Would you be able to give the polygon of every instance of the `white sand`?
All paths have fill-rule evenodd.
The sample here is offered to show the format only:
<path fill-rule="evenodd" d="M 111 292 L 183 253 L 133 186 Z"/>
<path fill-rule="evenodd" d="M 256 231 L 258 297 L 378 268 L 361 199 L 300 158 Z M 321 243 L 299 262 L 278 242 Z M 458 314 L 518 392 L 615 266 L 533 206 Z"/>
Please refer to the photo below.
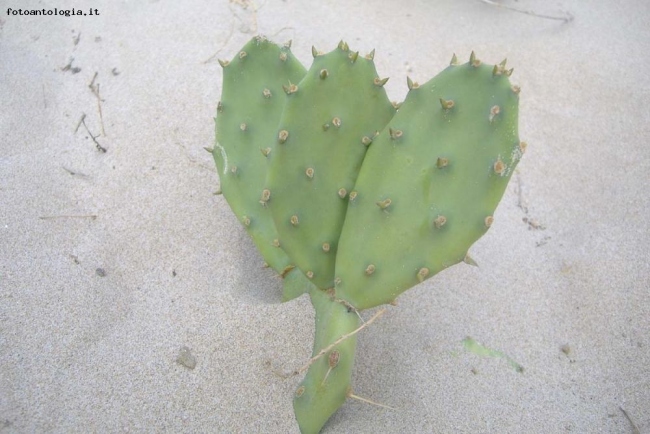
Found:
<path fill-rule="evenodd" d="M 229 58 L 257 31 L 280 41 L 293 39 L 294 52 L 309 65 L 311 44 L 328 51 L 342 38 L 364 53 L 376 47 L 379 74 L 392 77 L 386 88 L 396 101 L 406 94 L 406 73 L 422 83 L 447 65 L 453 51 L 465 60 L 473 48 L 489 64 L 506 57 L 515 70 L 512 80 L 522 86 L 520 133 L 530 146 L 497 212 L 493 229 L 470 250 L 481 268 L 458 265 L 410 291 L 375 324 L 360 334 L 354 385 L 357 394 L 397 408 L 393 411 L 348 401 L 326 426 L 326 433 L 561 433 L 633 433 L 633 426 L 620 409 L 624 408 L 641 432 L 650 432 L 650 57 L 649 2 L 502 0 L 505 4 L 547 12 L 570 11 L 576 19 L 568 24 L 519 14 L 474 1 L 347 2 L 265 1 L 257 11 L 254 2 L 95 2 L 101 16 L 67 17 L 6 16 L 5 8 L 71 8 L 80 2 L 6 1 L 0 10 L 0 432 L 297 432 L 290 400 L 299 378 L 281 379 L 273 370 L 298 368 L 310 355 L 314 318 L 307 298 L 279 305 L 280 281 L 261 267 L 261 259 L 222 197 L 212 195 L 219 183 L 210 155 L 201 149 L 214 141 L 213 116 L 220 93 L 221 69 L 213 57 Z M 503 358 L 481 357 L 462 347 L 467 335 L 523 365 L 519 374 Z M 189 346 L 198 363 L 193 371 L 175 362 L 181 346 Z M 84 113 L 86 125 L 107 153 L 98 152 L 83 124 L 74 132 Z M 89 88 L 95 74 L 101 100 L 101 119 L 96 95 Z M 546 228 L 531 229 L 523 217 Z"/>

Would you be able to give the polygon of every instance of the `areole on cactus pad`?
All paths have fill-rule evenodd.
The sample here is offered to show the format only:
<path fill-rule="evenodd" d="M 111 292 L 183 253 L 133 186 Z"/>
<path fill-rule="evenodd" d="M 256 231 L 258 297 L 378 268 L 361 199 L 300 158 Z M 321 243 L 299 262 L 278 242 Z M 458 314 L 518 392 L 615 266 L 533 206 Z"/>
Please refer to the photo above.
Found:
<path fill-rule="evenodd" d="M 362 57 L 343 42 L 326 55 L 313 48 L 313 64 L 307 72 L 290 52 L 290 44 L 279 46 L 258 35 L 245 45 L 230 61 L 223 61 L 223 89 L 216 116 L 217 141 L 212 151 L 219 173 L 224 197 L 252 237 L 265 261 L 284 278 L 284 301 L 308 292 L 317 315 L 313 356 L 306 365 L 307 374 L 296 390 L 293 408 L 302 433 L 317 433 L 352 393 L 351 380 L 357 332 L 371 321 L 360 326 L 360 311 L 392 302 L 404 291 L 467 257 L 468 248 L 492 225 L 494 211 L 526 146 L 518 138 L 518 110 L 519 88 L 510 83 L 505 61 L 495 65 L 484 64 L 472 53 L 468 63 L 458 64 L 455 54 L 449 67 L 421 86 L 407 78 L 408 95 L 398 109 L 390 103 L 383 87 L 387 79 L 378 76 L 373 62 L 374 52 Z"/>

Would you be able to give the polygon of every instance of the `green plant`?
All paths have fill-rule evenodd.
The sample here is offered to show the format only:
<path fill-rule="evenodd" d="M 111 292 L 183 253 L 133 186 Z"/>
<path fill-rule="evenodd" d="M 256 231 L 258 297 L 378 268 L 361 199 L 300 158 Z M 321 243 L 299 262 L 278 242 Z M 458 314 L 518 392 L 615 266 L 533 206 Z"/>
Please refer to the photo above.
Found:
<path fill-rule="evenodd" d="M 493 213 L 525 148 L 517 132 L 519 88 L 511 85 L 505 63 L 485 65 L 472 54 L 468 63 L 458 64 L 455 54 L 448 68 L 421 86 L 407 78 L 409 93 L 401 106 L 390 103 L 373 63 L 374 51 L 363 57 L 342 42 L 327 55 L 313 49 L 314 62 L 307 72 L 291 54 L 289 44 L 281 47 L 261 37 L 255 37 L 229 62 L 220 62 L 224 68 L 223 90 L 216 117 L 216 147 L 212 150 L 220 175 L 223 194 L 252 237 L 267 263 L 284 278 L 284 301 L 307 292 L 317 313 L 313 357 L 305 367 L 307 373 L 294 396 L 294 410 L 302 433 L 316 433 L 352 393 L 350 385 L 357 333 L 361 311 L 394 301 L 404 291 L 452 265 L 467 259 L 467 249 L 491 227 Z"/>

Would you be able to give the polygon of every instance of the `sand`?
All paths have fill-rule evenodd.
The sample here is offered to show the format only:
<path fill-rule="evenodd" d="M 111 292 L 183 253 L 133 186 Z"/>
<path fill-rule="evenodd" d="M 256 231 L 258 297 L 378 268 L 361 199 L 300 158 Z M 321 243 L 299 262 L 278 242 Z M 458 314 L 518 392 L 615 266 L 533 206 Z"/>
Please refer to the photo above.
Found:
<path fill-rule="evenodd" d="M 214 141 L 213 117 L 221 89 L 221 69 L 216 58 L 230 58 L 254 34 L 261 33 L 281 42 L 292 38 L 294 53 L 309 65 L 312 45 L 329 51 L 341 38 L 363 53 L 377 48 L 376 62 L 392 100 L 406 95 L 406 74 L 422 83 L 446 66 L 453 53 L 466 60 L 472 49 L 489 64 L 507 59 L 515 69 L 512 80 L 521 86 L 520 135 L 530 145 L 497 211 L 491 231 L 470 249 L 479 266 L 456 265 L 404 294 L 382 318 L 360 333 L 353 383 L 356 394 L 396 408 L 390 410 L 354 401 L 347 402 L 324 428 L 324 433 L 599 433 L 650 432 L 650 110 L 646 109 L 650 96 L 650 4 L 644 1 L 504 1 L 500 3 L 547 14 L 572 14 L 572 22 L 564 22 L 517 13 L 479 1 L 331 1 L 95 2 L 99 16 L 8 16 L 5 9 L 72 9 L 80 2 L 6 1 L 0 8 L 0 432 L 153 432 L 296 433 L 291 397 L 300 378 L 276 375 L 299 367 L 310 357 L 314 316 L 307 297 L 280 304 L 281 281 L 268 270 L 222 196 L 212 195 L 220 183 L 210 155 L 201 149 Z"/>

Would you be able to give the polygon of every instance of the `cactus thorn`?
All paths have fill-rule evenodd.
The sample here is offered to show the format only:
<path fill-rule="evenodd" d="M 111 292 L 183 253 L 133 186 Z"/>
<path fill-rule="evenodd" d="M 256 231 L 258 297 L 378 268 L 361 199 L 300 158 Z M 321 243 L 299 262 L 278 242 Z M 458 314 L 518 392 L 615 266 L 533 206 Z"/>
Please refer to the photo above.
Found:
<path fill-rule="evenodd" d="M 278 135 L 278 140 L 281 144 L 285 143 L 289 136 L 289 132 L 286 130 L 281 130 Z"/>
<path fill-rule="evenodd" d="M 365 270 L 365 274 L 368 275 L 370 275 L 374 273 L 376 268 L 375 269 L 375 265 L 371 264 L 369 264 Z"/>
<path fill-rule="evenodd" d="M 291 39 L 289 40 L 285 43 L 283 44 L 284 48 L 289 49 L 290 49 L 292 45 L 292 41 Z"/>
<path fill-rule="evenodd" d="M 221 101 L 219 101 L 217 105 L 217 112 L 223 112 L 223 105 Z"/>
<path fill-rule="evenodd" d="M 386 199 L 381 201 L 376 202 L 377 206 L 379 206 L 380 209 L 384 210 L 390 206 L 392 202 L 393 201 L 389 198 Z"/>
<path fill-rule="evenodd" d="M 399 138 L 402 137 L 403 133 L 401 130 L 393 129 L 390 126 L 389 129 L 389 134 L 391 138 L 392 139 L 394 140 Z"/>
<path fill-rule="evenodd" d="M 304 274 L 310 279 L 313 279 L 314 275 L 313 271 L 309 270 Z"/>
<path fill-rule="evenodd" d="M 338 190 L 338 194 L 341 199 L 345 198 L 347 194 L 347 192 L 345 188 L 341 188 Z"/>
<path fill-rule="evenodd" d="M 237 174 L 238 168 L 238 167 L 233 165 L 230 170 L 233 175 Z"/>
<path fill-rule="evenodd" d="M 487 228 L 490 228 L 494 221 L 494 220 L 493 216 L 488 216 L 484 218 L 484 223 Z"/>
<path fill-rule="evenodd" d="M 218 59 L 218 61 L 222 68 L 224 68 L 228 66 L 230 62 L 227 60 Z"/>
<path fill-rule="evenodd" d="M 341 40 L 338 45 L 338 48 L 342 50 L 343 51 L 348 51 L 349 49 L 349 47 L 347 43 L 342 40 Z"/>
<path fill-rule="evenodd" d="M 211 154 L 213 153 L 214 149 L 215 148 L 203 147 L 204 150 Z"/>
<path fill-rule="evenodd" d="M 322 129 L 323 127 L 323 131 L 327 131 L 330 127 L 330 124 L 329 123 L 325 123 L 324 125 L 323 123 Z"/>
<path fill-rule="evenodd" d="M 213 194 L 214 195 L 222 195 L 223 193 L 221 189 L 222 188 L 218 188 Z"/>
<path fill-rule="evenodd" d="M 417 89 L 419 86 L 420 85 L 416 82 L 413 82 L 411 78 L 407 76 L 407 86 L 409 90 Z"/>
<path fill-rule="evenodd" d="M 350 53 L 348 56 L 352 63 L 355 63 L 358 58 L 359 52 L 357 51 L 358 52 Z"/>
<path fill-rule="evenodd" d="M 310 167 L 306 169 L 305 173 L 308 178 L 312 179 L 314 176 L 314 169 Z"/>
<path fill-rule="evenodd" d="M 372 143 L 372 139 L 370 137 L 366 136 L 364 136 L 363 138 L 362 136 L 361 142 L 363 145 L 368 146 Z"/>
<path fill-rule="evenodd" d="M 478 265 L 474 259 L 468 254 L 466 254 L 465 258 L 464 256 L 463 262 L 469 265 L 473 266 L 478 267 Z"/>
<path fill-rule="evenodd" d="M 455 53 L 453 53 L 450 63 L 450 66 L 456 66 L 458 65 L 458 61 L 457 57 Z"/>
<path fill-rule="evenodd" d="M 312 46 L 311 53 L 312 51 L 312 55 L 314 58 L 318 57 L 319 53 L 317 49 L 316 50 L 315 46 Z"/>
<path fill-rule="evenodd" d="M 270 154 L 271 150 L 271 148 L 269 147 L 261 149 L 260 148 L 261 153 L 266 157 Z"/>
<path fill-rule="evenodd" d="M 383 87 L 389 79 L 389 77 L 383 78 L 385 79 L 380 79 L 379 77 L 375 77 L 374 79 L 374 83 L 376 86 Z"/>
<path fill-rule="evenodd" d="M 424 267 L 420 269 L 417 274 L 417 278 L 419 282 L 423 282 L 429 274 L 430 270 L 428 268 Z"/>
<path fill-rule="evenodd" d="M 322 250 L 327 253 L 328 252 L 330 251 L 330 244 L 326 242 L 322 244 Z"/>
<path fill-rule="evenodd" d="M 332 369 L 336 367 L 339 363 L 340 355 L 339 351 L 335 350 L 334 350 L 329 354 L 328 358 L 328 362 L 329 368 L 321 383 L 321 387 L 324 384 L 330 373 Z"/>
<path fill-rule="evenodd" d="M 279 56 L 280 61 L 285 62 L 287 59 L 287 54 L 285 52 L 281 52 Z"/>
<path fill-rule="evenodd" d="M 242 222 L 246 227 L 250 226 L 251 221 L 249 217 L 243 215 Z"/>
<path fill-rule="evenodd" d="M 326 69 L 322 69 L 319 74 L 320 78 L 323 79 L 327 78 L 328 76 L 328 70 Z"/>
<path fill-rule="evenodd" d="M 271 193 L 269 189 L 264 189 L 262 192 L 260 202 L 265 203 L 269 201 L 271 196 Z"/>
<path fill-rule="evenodd" d="M 447 220 L 447 218 L 443 215 L 438 215 L 434 221 L 434 226 L 438 229 L 439 229 L 446 224 Z"/>
<path fill-rule="evenodd" d="M 245 51 L 241 51 L 239 54 L 239 58 L 242 59 L 243 59 L 247 56 L 247 52 Z"/>
<path fill-rule="evenodd" d="M 444 110 L 448 110 L 454 107 L 455 104 L 453 100 L 446 100 L 442 98 L 440 98 L 440 103 L 442 107 Z"/>
<path fill-rule="evenodd" d="M 247 129 L 247 124 L 245 123 L 241 123 L 240 126 L 240 130 L 242 131 L 246 131 Z"/>
<path fill-rule="evenodd" d="M 527 142 L 521 141 L 520 140 L 519 147 L 519 148 L 522 154 L 524 154 L 526 151 L 528 144 L 527 146 Z"/>
<path fill-rule="evenodd" d="M 469 62 L 471 66 L 476 67 L 480 66 L 481 65 L 481 61 L 479 59 L 478 60 L 474 51 L 472 51 L 470 55 L 470 59 Z"/>
<path fill-rule="evenodd" d="M 510 77 L 512 74 L 514 70 L 514 68 L 512 68 L 510 69 L 505 71 L 506 76 Z"/>
<path fill-rule="evenodd" d="M 290 82 L 289 81 L 289 85 L 284 85 L 282 86 L 285 93 L 289 95 L 294 93 L 298 91 L 298 87 L 297 85 Z"/>
<path fill-rule="evenodd" d="M 337 117 L 335 117 L 332 119 L 332 123 L 335 127 L 339 128 L 341 125 L 341 119 Z"/>
<path fill-rule="evenodd" d="M 372 50 L 372 51 L 365 56 L 365 58 L 369 60 L 373 60 L 375 55 L 375 49 Z"/>
<path fill-rule="evenodd" d="M 351 387 L 347 393 L 347 397 L 350 398 L 358 400 L 369 404 L 388 409 L 395 410 L 395 408 L 389 406 L 384 404 L 378 403 L 369 399 L 358 396 L 352 393 Z"/>
<path fill-rule="evenodd" d="M 295 269 L 295 265 L 291 265 L 291 264 L 285 267 L 280 274 L 281 278 L 285 278 L 288 273 L 294 269 Z"/>
<path fill-rule="evenodd" d="M 355 191 L 351 191 L 349 194 L 349 199 L 350 201 L 354 201 L 356 198 L 358 193 Z"/>
<path fill-rule="evenodd" d="M 265 88 L 262 93 L 264 98 L 270 98 L 272 95 L 271 91 L 269 89 Z"/>
<path fill-rule="evenodd" d="M 290 219 L 290 221 L 291 225 L 296 226 L 300 225 L 299 224 L 299 219 L 297 215 L 292 215 Z"/>
<path fill-rule="evenodd" d="M 501 68 L 505 68 L 507 62 L 507 58 L 503 58 L 505 59 L 503 60 L 499 63 L 499 65 Z"/>
<path fill-rule="evenodd" d="M 504 162 L 499 158 L 494 164 L 493 168 L 495 173 L 498 175 L 502 176 L 505 174 L 506 166 Z"/>
<path fill-rule="evenodd" d="M 305 391 L 305 387 L 303 386 L 301 386 L 296 390 L 295 395 L 296 398 L 300 398 L 304 393 Z"/>
<path fill-rule="evenodd" d="M 272 243 L 273 246 L 276 247 L 280 247 L 280 243 L 279 239 L 274 239 Z"/>
<path fill-rule="evenodd" d="M 516 85 L 512 85 L 511 88 L 511 89 L 515 94 L 519 94 L 521 90 L 520 86 Z"/>
<path fill-rule="evenodd" d="M 496 116 L 500 113 L 500 108 L 498 105 L 494 105 L 490 110 L 489 121 L 492 122 Z"/>
<path fill-rule="evenodd" d="M 399 110 L 403 103 L 401 102 L 394 101 L 390 104 L 392 104 L 395 109 L 395 110 Z"/>
<path fill-rule="evenodd" d="M 448 158 L 442 157 L 438 157 L 436 163 L 437 168 L 443 168 L 447 166 L 448 166 L 449 162 Z"/>

